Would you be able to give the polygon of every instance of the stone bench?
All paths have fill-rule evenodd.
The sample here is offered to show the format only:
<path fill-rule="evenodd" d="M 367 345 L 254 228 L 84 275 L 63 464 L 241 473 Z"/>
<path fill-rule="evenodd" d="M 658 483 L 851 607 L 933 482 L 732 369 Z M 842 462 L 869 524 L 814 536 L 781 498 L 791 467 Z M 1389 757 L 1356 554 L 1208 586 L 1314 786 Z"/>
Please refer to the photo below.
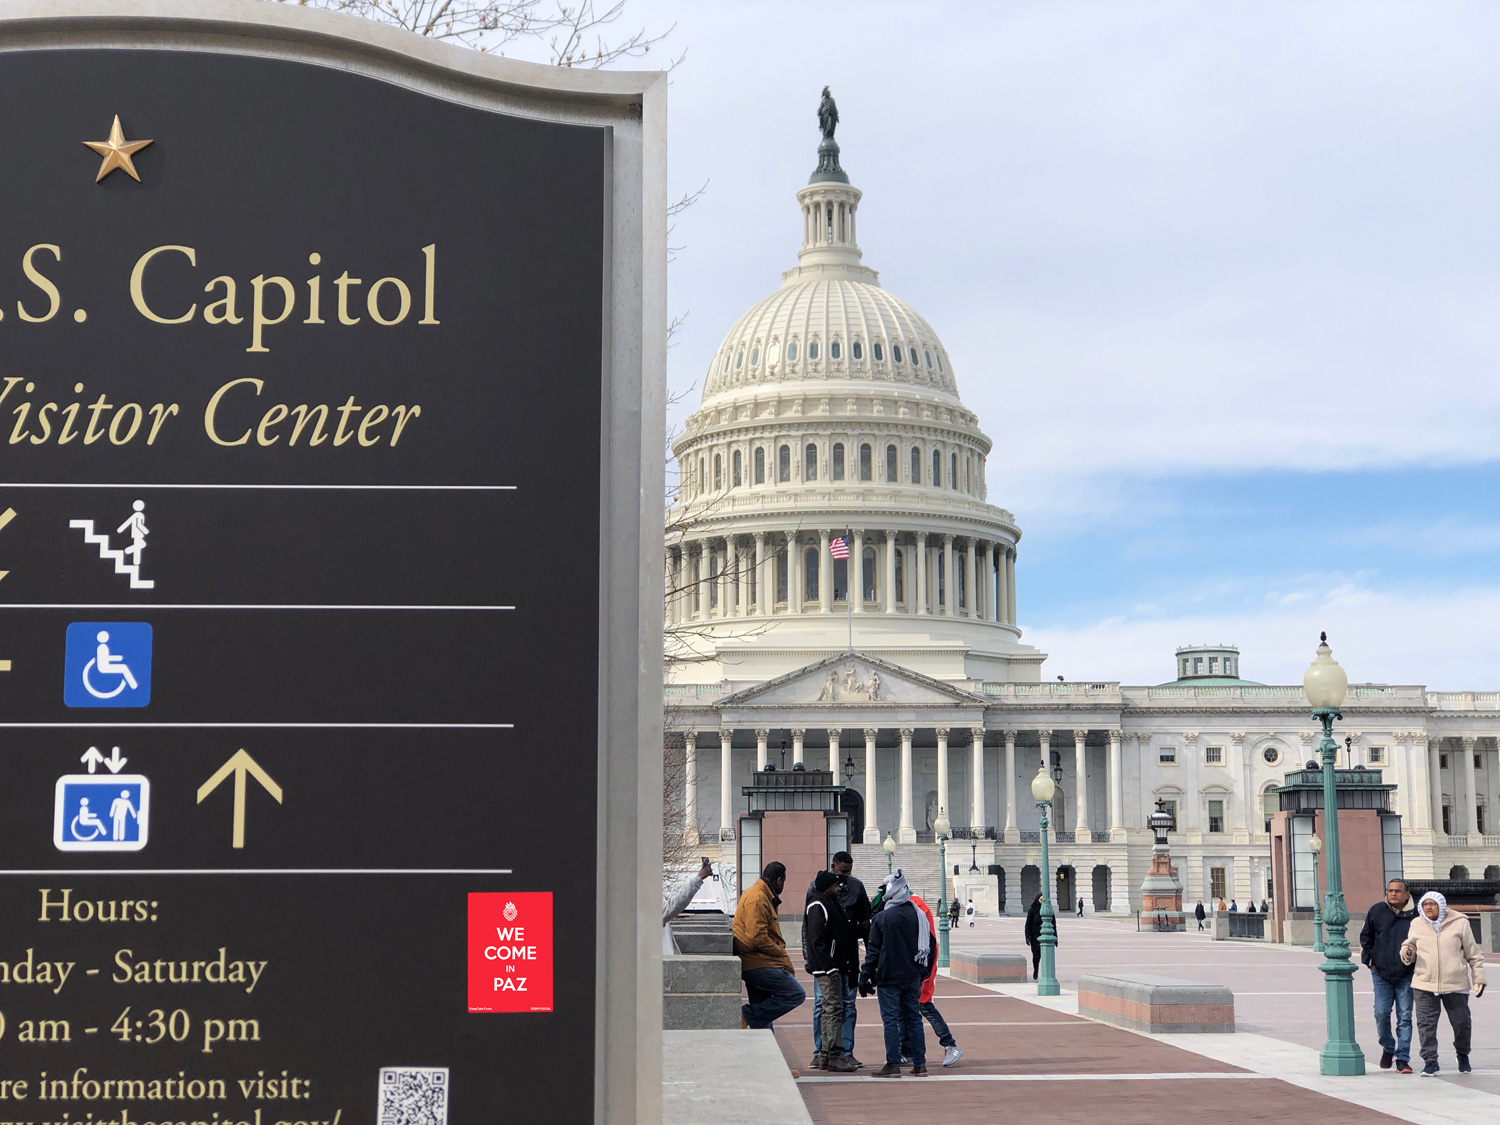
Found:
<path fill-rule="evenodd" d="M 671 931 L 681 954 L 713 955 L 728 955 L 733 953 L 732 919 L 722 915 L 696 915 L 684 914 L 671 922 Z"/>
<path fill-rule="evenodd" d="M 954 950 L 950 954 L 950 973 L 957 979 L 979 984 L 990 984 L 1023 982 L 1029 979 L 1029 962 L 1025 954 L 972 950 Z"/>
<path fill-rule="evenodd" d="M 1078 986 L 1079 1015 L 1134 1030 L 1156 1033 L 1219 1033 L 1235 1031 L 1233 994 L 1229 988 L 1146 974 L 1089 974 L 1080 978 Z"/>
<path fill-rule="evenodd" d="M 741 1015 L 741 963 L 737 956 L 682 955 L 663 957 L 663 1028 L 669 1030 L 704 1029 L 739 1029 Z"/>

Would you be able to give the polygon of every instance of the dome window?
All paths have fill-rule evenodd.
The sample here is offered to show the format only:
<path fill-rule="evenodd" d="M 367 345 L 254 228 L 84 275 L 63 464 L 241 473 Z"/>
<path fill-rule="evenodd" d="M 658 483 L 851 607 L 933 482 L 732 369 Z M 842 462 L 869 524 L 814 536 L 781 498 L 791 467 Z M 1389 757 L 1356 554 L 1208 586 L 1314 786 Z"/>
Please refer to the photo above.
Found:
<path fill-rule="evenodd" d="M 787 358 L 790 363 L 796 361 L 798 354 L 798 345 L 795 340 L 788 343 L 787 348 Z"/>
<path fill-rule="evenodd" d="M 791 479 L 791 454 L 789 445 L 782 444 L 778 453 L 778 480 L 782 483 L 788 483 Z"/>
<path fill-rule="evenodd" d="M 903 360 L 902 349 L 899 345 L 892 348 L 892 355 L 893 359 L 896 364 L 901 364 Z"/>
<path fill-rule="evenodd" d="M 852 358 L 857 361 L 863 359 L 863 349 L 861 340 L 856 340 L 851 343 Z"/>
<path fill-rule="evenodd" d="M 765 449 L 757 447 L 754 452 L 754 484 L 760 485 L 765 483 Z"/>
<path fill-rule="evenodd" d="M 873 344 L 873 357 L 876 362 L 883 362 L 884 358 L 883 351 L 883 347 L 881 343 L 877 342 Z"/>
<path fill-rule="evenodd" d="M 924 354 L 926 365 L 930 371 L 933 367 L 933 363 L 931 353 L 924 349 Z"/>
<path fill-rule="evenodd" d="M 735 363 L 735 369 L 737 370 L 741 369 L 743 365 L 744 355 L 743 351 L 741 351 L 736 354 Z"/>
<path fill-rule="evenodd" d="M 816 601 L 819 597 L 819 551 L 817 547 L 807 547 L 804 553 L 804 601 Z"/>
<path fill-rule="evenodd" d="M 951 489 L 957 490 L 959 486 L 958 479 L 958 471 L 956 454 L 950 454 L 950 471 L 949 484 Z"/>
<path fill-rule="evenodd" d="M 818 459 L 817 446 L 810 442 L 805 448 L 804 482 L 816 481 L 818 474 Z"/>
<path fill-rule="evenodd" d="M 914 367 L 919 363 L 916 348 L 915 347 L 911 347 L 909 350 L 911 363 Z"/>
<path fill-rule="evenodd" d="M 835 443 L 832 449 L 832 466 L 831 479 L 837 481 L 845 480 L 845 446 L 841 443 Z"/>
<path fill-rule="evenodd" d="M 885 478 L 888 483 L 895 483 L 898 479 L 898 454 L 896 445 L 892 444 L 887 446 L 885 454 Z"/>
<path fill-rule="evenodd" d="M 722 490 L 723 486 L 722 456 L 719 454 L 715 454 L 714 459 L 714 482 L 713 486 L 715 490 Z"/>
<path fill-rule="evenodd" d="M 910 475 L 912 484 L 920 484 L 921 471 L 920 452 L 917 446 L 913 446 L 910 452 Z"/>
<path fill-rule="evenodd" d="M 941 452 L 935 449 L 932 453 L 932 467 L 931 482 L 934 487 L 941 487 L 942 483 L 941 460 Z"/>
<path fill-rule="evenodd" d="M 839 360 L 841 357 L 841 342 L 837 340 L 830 342 L 830 358 L 833 360 Z"/>
<path fill-rule="evenodd" d="M 877 566 L 875 549 L 866 547 L 862 553 L 861 596 L 865 602 L 873 602 L 877 600 L 876 585 L 876 570 Z"/>
<path fill-rule="evenodd" d="M 870 444 L 866 443 L 860 445 L 859 458 L 859 479 L 864 482 L 869 482 L 873 480 L 872 448 Z"/>
<path fill-rule="evenodd" d="M 938 352 L 936 358 L 938 372 L 942 372 L 944 369 L 941 360 L 941 354 L 942 353 Z"/>
<path fill-rule="evenodd" d="M 732 457 L 732 486 L 737 487 L 741 486 L 743 482 L 742 467 L 743 459 L 741 450 L 734 450 Z"/>
<path fill-rule="evenodd" d="M 750 356 L 750 365 L 752 368 L 758 366 L 760 357 L 760 351 L 758 347 L 752 349 Z"/>
<path fill-rule="evenodd" d="M 809 359 L 816 361 L 819 357 L 819 342 L 815 340 L 809 342 L 808 353 Z"/>

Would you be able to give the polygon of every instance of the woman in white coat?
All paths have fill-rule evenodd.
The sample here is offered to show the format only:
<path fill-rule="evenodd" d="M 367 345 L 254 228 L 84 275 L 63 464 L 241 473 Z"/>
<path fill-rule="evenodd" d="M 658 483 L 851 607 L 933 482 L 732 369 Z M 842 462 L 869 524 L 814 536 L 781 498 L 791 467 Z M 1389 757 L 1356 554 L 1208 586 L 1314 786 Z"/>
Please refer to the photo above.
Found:
<path fill-rule="evenodd" d="M 1469 1009 L 1469 991 L 1477 997 L 1483 994 L 1485 983 L 1483 955 L 1473 937 L 1470 921 L 1466 915 L 1449 909 L 1443 894 L 1428 891 L 1419 902 L 1419 917 L 1411 921 L 1409 935 L 1399 951 L 1403 962 L 1416 966 L 1412 981 L 1414 1017 L 1424 1063 L 1423 1076 L 1439 1074 L 1437 1033 L 1439 1010 L 1446 1010 L 1453 1033 L 1459 1073 L 1470 1073 L 1471 1019 Z"/>

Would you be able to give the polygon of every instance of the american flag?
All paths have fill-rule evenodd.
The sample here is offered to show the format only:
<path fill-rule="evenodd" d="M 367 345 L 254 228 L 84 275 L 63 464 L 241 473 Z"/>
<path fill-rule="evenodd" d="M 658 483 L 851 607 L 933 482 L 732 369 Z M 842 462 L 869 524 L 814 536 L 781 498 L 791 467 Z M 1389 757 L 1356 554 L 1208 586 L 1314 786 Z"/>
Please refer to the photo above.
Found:
<path fill-rule="evenodd" d="M 850 556 L 850 549 L 848 541 L 845 537 L 839 537 L 832 540 L 830 544 L 830 550 L 831 556 L 835 559 L 848 559 Z"/>

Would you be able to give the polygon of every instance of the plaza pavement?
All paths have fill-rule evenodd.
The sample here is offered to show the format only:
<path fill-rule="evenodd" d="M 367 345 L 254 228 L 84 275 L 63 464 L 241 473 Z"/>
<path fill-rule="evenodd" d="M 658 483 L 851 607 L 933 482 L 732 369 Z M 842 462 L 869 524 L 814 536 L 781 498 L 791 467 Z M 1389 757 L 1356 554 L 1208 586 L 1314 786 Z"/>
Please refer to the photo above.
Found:
<path fill-rule="evenodd" d="M 777 1039 L 817 1125 L 874 1125 L 886 1121 L 990 1122 L 999 1114 L 1011 1120 L 1153 1122 L 1168 1114 L 1223 1112 L 1253 1122 L 1303 1114 L 1322 1122 L 1469 1122 L 1500 1118 L 1500 1009 L 1475 1000 L 1474 1075 L 1458 1077 L 1450 1040 L 1442 1052 L 1440 1081 L 1379 1070 L 1368 979 L 1363 970 L 1356 976 L 1356 1031 L 1370 1071 L 1364 1078 L 1325 1078 L 1317 1072 L 1325 1025 L 1320 956 L 1302 948 L 1250 942 L 1212 942 L 1206 934 L 1137 932 L 1132 920 L 1059 918 L 1058 976 L 1064 995 L 1038 999 L 1034 985 L 979 986 L 943 977 L 936 1000 L 966 1057 L 946 1071 L 929 1027 L 927 1041 L 932 1078 L 876 1081 L 865 1077 L 884 1061 L 877 1001 L 861 998 L 855 1052 L 867 1069 L 847 1077 L 806 1070 L 811 1051 L 811 1000 L 777 1025 Z M 1136 971 L 1226 985 L 1235 992 L 1237 1031 L 1231 1035 L 1145 1035 L 1078 1017 L 1075 984 L 1085 972 Z M 1021 918 L 1005 918 L 954 930 L 951 947 L 1024 952 Z"/>

